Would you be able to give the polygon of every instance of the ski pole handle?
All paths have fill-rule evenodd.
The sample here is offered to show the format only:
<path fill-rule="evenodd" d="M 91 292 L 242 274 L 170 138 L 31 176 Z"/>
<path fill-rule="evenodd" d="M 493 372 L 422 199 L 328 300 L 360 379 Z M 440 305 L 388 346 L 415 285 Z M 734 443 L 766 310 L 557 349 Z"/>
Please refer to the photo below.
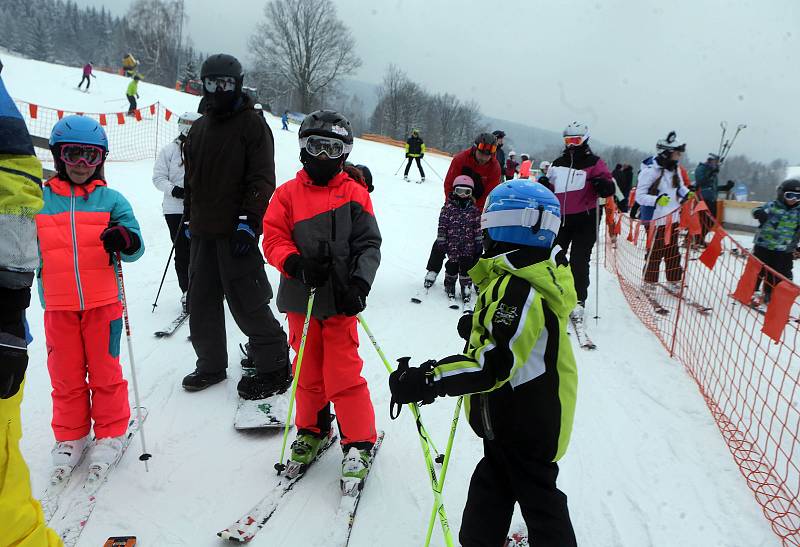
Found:
<path fill-rule="evenodd" d="M 394 397 L 392 397 L 390 403 L 390 417 L 393 421 L 398 418 L 402 409 L 402 404 L 395 401 Z M 402 357 L 397 359 L 398 365 L 396 371 L 401 373 L 408 370 L 409 368 L 410 357 Z"/>

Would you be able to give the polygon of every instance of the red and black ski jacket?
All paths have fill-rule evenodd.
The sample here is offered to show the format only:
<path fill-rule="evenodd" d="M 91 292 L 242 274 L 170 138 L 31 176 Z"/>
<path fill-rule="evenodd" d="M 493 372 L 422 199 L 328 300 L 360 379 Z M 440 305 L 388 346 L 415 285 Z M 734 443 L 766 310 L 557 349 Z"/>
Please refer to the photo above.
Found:
<path fill-rule="evenodd" d="M 380 263 L 380 247 L 382 239 L 367 189 L 344 172 L 340 172 L 325 186 L 314 185 L 306 170 L 300 170 L 295 177 L 277 188 L 268 206 L 264 219 L 263 249 L 266 259 L 282 273 L 277 299 L 278 309 L 282 312 L 306 313 L 309 288 L 299 280 L 289 277 L 284 268 L 285 260 L 294 253 L 306 258 L 331 259 L 333 264 L 332 281 L 317 289 L 312 313 L 314 317 L 322 319 L 339 314 L 336 303 L 338 294 L 347 287 L 353 278 L 358 278 L 371 287 Z"/>
<path fill-rule="evenodd" d="M 452 160 L 444 181 L 445 200 L 446 202 L 453 190 L 453 180 L 460 175 L 466 175 L 471 177 L 474 182 L 473 196 L 475 197 L 477 206 L 482 210 L 487 196 L 500 182 L 501 172 L 499 163 L 492 158 L 484 164 L 479 164 L 474 155 L 474 146 L 455 155 Z"/>

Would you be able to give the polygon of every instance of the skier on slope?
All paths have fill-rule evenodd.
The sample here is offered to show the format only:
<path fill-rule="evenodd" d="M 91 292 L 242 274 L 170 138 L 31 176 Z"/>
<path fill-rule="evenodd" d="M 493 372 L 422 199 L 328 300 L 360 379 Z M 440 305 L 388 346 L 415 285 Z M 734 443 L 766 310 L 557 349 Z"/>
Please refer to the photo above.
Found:
<path fill-rule="evenodd" d="M 77 89 L 81 90 L 81 86 L 82 86 L 85 80 L 86 83 L 86 91 L 88 92 L 90 84 L 90 78 L 96 77 L 92 74 L 93 66 L 91 62 L 90 62 L 83 66 L 82 77 Z"/>
<path fill-rule="evenodd" d="M 524 179 L 529 179 L 533 165 L 533 161 L 528 154 L 521 154 L 521 162 L 519 168 L 519 178 Z"/>
<path fill-rule="evenodd" d="M 179 134 L 174 141 L 168 144 L 160 151 L 153 168 L 152 180 L 155 187 L 163 192 L 162 208 L 165 220 L 170 234 L 170 238 L 174 245 L 174 263 L 180 289 L 182 293 L 181 300 L 182 311 L 188 314 L 187 295 L 189 280 L 189 241 L 182 226 L 184 203 L 184 177 L 185 173 L 184 158 L 184 145 L 189 131 L 194 121 L 200 118 L 199 114 L 191 112 L 186 112 L 178 118 Z"/>
<path fill-rule="evenodd" d="M 0 425 L 0 524 L 0 545 L 55 547 L 63 544 L 57 534 L 45 525 L 40 504 L 32 496 L 29 472 L 19 448 L 22 432 L 20 410 L 28 361 L 27 347 L 31 340 L 24 311 L 29 307 L 34 271 L 37 264 L 35 215 L 43 206 L 41 187 L 42 166 L 35 155 L 32 143 L 24 121 L 0 78 L 0 194 L 4 197 L 0 202 L 0 262 Z"/>
<path fill-rule="evenodd" d="M 286 390 L 291 381 L 286 335 L 269 307 L 272 291 L 264 269 L 264 260 L 258 248 L 264 213 L 275 186 L 273 136 L 265 120 L 253 106 L 252 99 L 242 93 L 244 73 L 240 62 L 231 55 L 217 54 L 206 59 L 201 68 L 205 114 L 194 123 L 184 145 L 186 172 L 184 188 L 184 222 L 190 238 L 190 273 L 189 300 L 191 341 L 197 355 L 196 370 L 185 377 L 181 385 L 188 391 L 199 391 L 224 380 L 228 364 L 223 298 L 227 304 L 238 326 L 249 337 L 248 356 L 255 362 L 256 374 L 242 376 L 237 388 L 240 397 L 250 400 L 263 399 Z"/>
<path fill-rule="evenodd" d="M 519 163 L 516 159 L 516 152 L 511 150 L 505 164 L 504 170 L 505 172 L 505 180 L 511 180 L 515 177 L 519 170 Z"/>
<path fill-rule="evenodd" d="M 104 174 L 104 162 L 109 150 L 105 132 L 98 122 L 88 117 L 73 115 L 61 119 L 53 128 L 49 142 L 57 174 L 43 185 L 44 207 L 36 218 L 41 262 L 38 278 L 40 296 L 44 310 L 44 325 L 47 347 L 47 363 L 52 385 L 53 414 L 52 425 L 56 440 L 52 453 L 54 472 L 68 474 L 80 460 L 89 442 L 92 428 L 95 440 L 89 452 L 90 463 L 105 469 L 115 461 L 121 452 L 130 416 L 127 382 L 123 377 L 119 354 L 122 325 L 122 307 L 117 279 L 117 254 L 125 262 L 137 261 L 145 251 L 139 225 L 128 202 L 121 193 L 108 187 Z"/>
<path fill-rule="evenodd" d="M 775 271 L 789 280 L 793 280 L 793 259 L 800 255 L 800 180 L 789 179 L 782 182 L 777 189 L 777 199 L 754 209 L 752 213 L 753 217 L 759 221 L 759 228 L 754 239 L 753 255 Z M 759 281 L 765 277 L 763 303 L 769 303 L 772 290 L 780 280 L 776 275 L 762 269 L 759 275 Z"/>
<path fill-rule="evenodd" d="M 644 274 L 644 291 L 653 297 L 659 278 L 660 265 L 663 260 L 665 264 L 665 273 L 669 289 L 676 293 L 680 292 L 683 273 L 678 245 L 678 226 L 681 204 L 695 195 L 689 188 L 688 176 L 680 170 L 679 161 L 686 149 L 686 143 L 678 139 L 673 130 L 666 137 L 657 142 L 658 155 L 643 160 L 639 173 L 637 186 L 636 199 L 640 206 L 640 219 L 646 223 L 654 222 L 657 226 L 648 251 Z"/>
<path fill-rule="evenodd" d="M 331 432 L 330 402 L 335 406 L 344 457 L 342 468 L 343 484 L 363 481 L 369 469 L 371 449 L 376 440 L 374 411 L 366 381 L 361 375 L 363 363 L 358 353 L 357 314 L 363 311 L 380 262 L 381 237 L 367 189 L 343 171 L 344 163 L 353 146 L 353 135 L 350 122 L 336 111 L 322 110 L 307 115 L 299 129 L 300 157 L 303 167 L 294 178 L 277 188 L 264 217 L 264 252 L 268 261 L 282 273 L 277 302 L 280 311 L 287 313 L 291 344 L 295 351 L 299 351 L 310 289 L 316 290 L 297 389 L 296 440 L 291 444 L 290 472 L 303 471 L 313 460 Z"/>
<path fill-rule="evenodd" d="M 537 180 L 541 184 L 545 185 L 549 189 L 553 191 L 552 183 L 551 185 L 548 175 L 549 170 L 551 166 L 551 162 L 544 160 L 539 164 L 539 169 L 541 174 Z"/>
<path fill-rule="evenodd" d="M 425 182 L 425 174 L 422 166 L 421 161 L 426 151 L 426 146 L 424 142 L 420 137 L 418 129 L 413 129 L 409 138 L 407 139 L 405 147 L 405 157 L 407 158 L 407 162 L 404 173 L 404 180 L 408 181 L 408 174 L 413 160 L 416 161 L 417 167 L 419 171 L 421 179 L 420 182 Z"/>
<path fill-rule="evenodd" d="M 548 179 L 561 205 L 562 225 L 555 243 L 561 247 L 560 258 L 566 257 L 568 252 L 578 300 L 578 304 L 570 315 L 572 322 L 583 325 L 585 305 L 588 293 L 591 253 L 597 239 L 598 224 L 597 217 L 598 198 L 611 196 L 615 192 L 611 174 L 603 160 L 594 154 L 587 143 L 590 137 L 588 126 L 578 122 L 573 122 L 567 126 L 563 132 L 565 148 L 561 156 L 554 161 L 548 171 Z"/>
<path fill-rule="evenodd" d="M 446 264 L 444 284 L 447 295 L 452 299 L 456 298 L 455 283 L 459 281 L 462 301 L 467 304 L 471 301 L 472 283 L 468 271 L 475 265 L 482 251 L 482 234 L 480 226 L 481 210 L 476 206 L 473 194 L 474 182 L 468 175 L 460 175 L 453 181 L 453 192 L 441 210 L 438 223 L 437 242 L 440 252 L 445 253 L 448 259 Z"/>
<path fill-rule="evenodd" d="M 505 179 L 504 175 L 505 171 L 506 159 L 505 152 L 503 149 L 504 139 L 506 135 L 505 131 L 500 130 L 496 130 L 491 133 L 496 137 L 497 147 L 495 157 L 500 167 L 501 175 L 501 182 Z"/>
<path fill-rule="evenodd" d="M 449 200 L 453 190 L 453 184 L 457 176 L 462 175 L 470 176 L 473 180 L 474 186 L 472 192 L 478 210 L 482 209 L 487 196 L 500 182 L 500 166 L 496 161 L 492 161 L 496 150 L 496 137 L 490 133 L 481 133 L 476 137 L 472 146 L 454 156 L 444 180 L 445 201 Z M 441 270 L 446 255 L 435 240 L 432 247 L 427 264 L 427 272 L 424 279 L 424 285 L 426 289 L 432 286 Z"/>
<path fill-rule="evenodd" d="M 400 368 L 391 374 L 389 381 L 393 405 L 407 403 L 431 403 L 439 396 L 467 395 L 468 421 L 477 435 L 483 439 L 484 455 L 473 473 L 459 535 L 461 546 L 470 547 L 503 545 L 517 502 L 534 545 L 568 547 L 576 545 L 565 496 L 557 487 L 558 461 L 566 451 L 572 427 L 577 389 L 577 371 L 565 323 L 576 302 L 571 272 L 566 266 L 558 266 L 550 260 L 551 247 L 559 229 L 560 205 L 554 194 L 536 182 L 517 180 L 505 182 L 490 193 L 482 218 L 484 254 L 470 273 L 481 291 L 474 314 L 465 314 L 458 324 L 458 333 L 469 342 L 464 353 L 425 362 L 418 368 Z"/>
<path fill-rule="evenodd" d="M 137 108 L 137 104 L 136 100 L 139 98 L 138 89 L 138 84 L 141 78 L 137 75 L 135 75 L 132 80 L 127 87 L 126 92 L 126 97 L 129 103 L 129 109 L 126 115 L 133 116 Z"/>

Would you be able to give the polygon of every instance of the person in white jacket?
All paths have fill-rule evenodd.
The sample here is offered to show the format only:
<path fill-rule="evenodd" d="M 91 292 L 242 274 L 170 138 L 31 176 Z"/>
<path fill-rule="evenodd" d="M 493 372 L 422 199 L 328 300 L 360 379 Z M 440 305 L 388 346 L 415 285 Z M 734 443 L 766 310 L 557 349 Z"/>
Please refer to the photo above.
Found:
<path fill-rule="evenodd" d="M 665 271 L 667 282 L 671 289 L 679 290 L 683 274 L 678 243 L 678 225 L 680 218 L 680 207 L 684 201 L 691 198 L 694 194 L 688 187 L 685 171 L 680 168 L 679 162 L 686 148 L 685 142 L 677 140 L 676 132 L 672 131 L 657 143 L 658 154 L 644 160 L 641 166 L 637 184 L 636 201 L 640 206 L 640 220 L 647 225 L 655 222 L 656 228 L 650 247 L 644 273 L 645 289 L 652 291 L 659 280 L 660 262 L 665 261 Z"/>
<path fill-rule="evenodd" d="M 184 207 L 184 177 L 183 144 L 193 122 L 200 118 L 200 114 L 190 112 L 186 112 L 179 117 L 178 122 L 180 133 L 176 139 L 161 150 L 154 165 L 152 181 L 155 187 L 164 193 L 162 204 L 163 213 L 168 227 L 171 239 L 174 244 L 174 263 L 179 285 L 182 292 L 181 303 L 183 311 L 187 312 L 186 296 L 188 288 L 189 277 L 188 272 L 190 243 L 182 227 L 182 223 Z"/>

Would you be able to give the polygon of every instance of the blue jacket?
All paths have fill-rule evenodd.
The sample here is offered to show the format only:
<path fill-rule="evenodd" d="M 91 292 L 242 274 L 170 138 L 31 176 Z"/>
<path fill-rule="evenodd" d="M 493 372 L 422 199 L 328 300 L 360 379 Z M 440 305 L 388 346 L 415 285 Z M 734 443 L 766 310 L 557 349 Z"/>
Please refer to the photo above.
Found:
<path fill-rule="evenodd" d="M 785 252 L 793 252 L 797 247 L 800 240 L 800 205 L 790 208 L 783 202 L 776 200 L 767 203 L 753 210 L 753 216 L 757 218 L 766 216 L 766 220 L 762 222 L 754 240 L 755 245 L 774 251 Z"/>

